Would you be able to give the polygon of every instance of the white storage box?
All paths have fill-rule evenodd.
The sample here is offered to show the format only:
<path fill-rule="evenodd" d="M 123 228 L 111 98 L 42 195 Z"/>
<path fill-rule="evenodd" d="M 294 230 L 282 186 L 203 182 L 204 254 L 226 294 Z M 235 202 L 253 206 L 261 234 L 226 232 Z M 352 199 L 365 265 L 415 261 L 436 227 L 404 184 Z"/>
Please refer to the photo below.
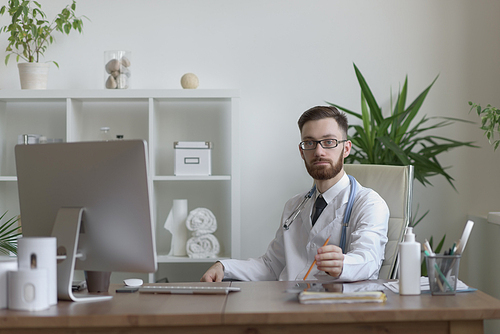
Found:
<path fill-rule="evenodd" d="M 175 161 L 174 174 L 177 176 L 209 175 L 211 175 L 211 142 L 194 142 L 181 141 L 177 142 L 174 142 L 175 156 Z"/>

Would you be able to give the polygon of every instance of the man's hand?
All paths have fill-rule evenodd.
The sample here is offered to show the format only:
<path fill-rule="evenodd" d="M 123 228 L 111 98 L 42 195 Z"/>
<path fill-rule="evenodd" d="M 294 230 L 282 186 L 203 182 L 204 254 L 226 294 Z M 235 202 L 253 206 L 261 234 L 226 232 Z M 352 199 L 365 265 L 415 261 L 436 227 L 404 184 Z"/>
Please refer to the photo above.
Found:
<path fill-rule="evenodd" d="M 224 277 L 224 268 L 221 262 L 217 262 L 209 268 L 205 273 L 201 279 L 200 281 L 203 282 L 221 282 Z"/>
<path fill-rule="evenodd" d="M 333 245 L 327 245 L 318 249 L 318 253 L 315 257 L 318 270 L 323 271 L 330 275 L 334 277 L 339 277 L 342 272 L 343 267 L 344 255 L 341 248 L 337 246 Z"/>

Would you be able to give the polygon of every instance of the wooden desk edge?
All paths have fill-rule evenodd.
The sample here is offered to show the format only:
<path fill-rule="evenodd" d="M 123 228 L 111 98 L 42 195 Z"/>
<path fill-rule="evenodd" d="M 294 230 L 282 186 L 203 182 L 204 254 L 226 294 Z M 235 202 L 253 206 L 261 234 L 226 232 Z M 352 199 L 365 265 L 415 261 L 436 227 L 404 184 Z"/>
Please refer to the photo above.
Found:
<path fill-rule="evenodd" d="M 351 304 L 329 304 L 304 305 L 291 303 L 289 298 L 282 309 L 269 311 L 268 309 L 247 311 L 251 308 L 241 311 L 226 307 L 223 318 L 223 323 L 227 325 L 259 324 L 266 325 L 317 323 L 355 323 L 404 322 L 439 321 L 469 321 L 491 319 L 500 319 L 500 300 L 488 295 L 482 291 L 460 293 L 454 296 L 434 296 L 430 295 L 412 296 L 402 296 L 387 290 L 388 299 L 387 304 L 394 298 L 401 299 L 415 303 L 415 307 L 408 307 L 404 309 L 380 309 L 377 304 L 365 303 L 359 304 L 359 309 Z M 456 298 L 465 299 L 462 303 L 467 306 L 462 308 L 458 307 L 451 309 L 447 308 L 446 298 Z M 427 299 L 427 303 L 440 302 L 446 306 L 422 308 L 422 297 Z M 321 312 L 329 308 L 333 310 L 327 313 Z M 395 305 L 403 303 L 400 299 Z M 350 305 L 345 308 L 341 305 Z"/>
<path fill-rule="evenodd" d="M 32 312 L 0 310 L 0 332 L 10 329 L 46 329 L 73 330 L 78 328 L 87 331 L 98 328 L 102 330 L 120 328 L 134 331 L 143 328 L 152 328 L 169 327 L 177 330 L 208 326 L 213 329 L 223 327 L 234 328 L 248 326 L 273 326 L 277 325 L 290 326 L 315 326 L 335 323 L 342 326 L 366 324 L 372 326 L 399 326 L 410 323 L 422 325 L 426 322 L 451 325 L 463 323 L 480 325 L 484 319 L 500 319 L 500 301 L 480 291 L 470 292 L 472 298 L 464 298 L 465 301 L 474 300 L 472 307 L 456 308 L 447 311 L 445 306 L 441 313 L 433 309 L 424 309 L 420 308 L 396 310 L 392 309 L 380 310 L 363 307 L 358 311 L 352 307 L 344 310 L 340 306 L 327 313 L 316 312 L 326 307 L 317 305 L 300 305 L 288 297 L 282 309 L 272 310 L 258 309 L 248 312 L 228 309 L 228 301 L 233 295 L 236 299 L 244 297 L 243 291 L 219 297 L 217 304 L 219 307 L 200 312 L 205 305 L 200 305 L 196 312 L 183 311 L 195 298 L 189 300 L 179 297 L 170 305 L 184 304 L 174 312 L 169 312 L 167 307 L 162 310 L 155 309 L 157 305 L 163 306 L 165 298 L 139 298 L 139 294 L 125 294 L 120 297 L 120 303 L 107 302 L 87 303 L 88 307 L 70 302 L 62 302 L 46 311 Z M 417 304 L 421 303 L 420 297 L 403 297 L 388 291 L 388 298 L 402 298 L 418 300 Z M 444 297 L 429 296 L 424 298 L 429 302 L 429 297 L 442 302 L 452 296 Z M 150 311 L 141 312 L 139 300 L 149 307 Z M 278 296 L 283 292 L 274 286 L 268 288 Z M 281 305 L 283 301 L 279 300 L 274 305 Z M 252 294 L 252 288 L 246 292 Z"/>

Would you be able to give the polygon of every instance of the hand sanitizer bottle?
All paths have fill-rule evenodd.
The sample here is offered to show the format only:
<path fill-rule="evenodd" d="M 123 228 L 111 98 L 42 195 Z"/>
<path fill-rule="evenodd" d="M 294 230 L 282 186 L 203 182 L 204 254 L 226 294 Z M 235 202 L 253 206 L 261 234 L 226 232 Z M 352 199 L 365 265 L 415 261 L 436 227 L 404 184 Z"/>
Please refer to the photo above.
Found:
<path fill-rule="evenodd" d="M 399 244 L 399 255 L 400 259 L 399 272 L 399 291 L 400 295 L 419 295 L 421 292 L 420 286 L 421 266 L 421 248 L 420 243 L 416 242 L 412 227 L 407 227 L 405 238 L 403 242 Z"/>

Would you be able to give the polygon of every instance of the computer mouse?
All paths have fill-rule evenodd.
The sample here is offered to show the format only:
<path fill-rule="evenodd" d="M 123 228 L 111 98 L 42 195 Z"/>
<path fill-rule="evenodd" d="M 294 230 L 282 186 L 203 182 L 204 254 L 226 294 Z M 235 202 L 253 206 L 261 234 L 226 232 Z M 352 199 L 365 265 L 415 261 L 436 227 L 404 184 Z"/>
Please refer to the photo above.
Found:
<path fill-rule="evenodd" d="M 131 279 L 126 279 L 123 281 L 126 286 L 133 287 L 137 287 L 142 285 L 143 284 L 143 280 L 142 279 L 134 278 L 129 278 Z"/>

